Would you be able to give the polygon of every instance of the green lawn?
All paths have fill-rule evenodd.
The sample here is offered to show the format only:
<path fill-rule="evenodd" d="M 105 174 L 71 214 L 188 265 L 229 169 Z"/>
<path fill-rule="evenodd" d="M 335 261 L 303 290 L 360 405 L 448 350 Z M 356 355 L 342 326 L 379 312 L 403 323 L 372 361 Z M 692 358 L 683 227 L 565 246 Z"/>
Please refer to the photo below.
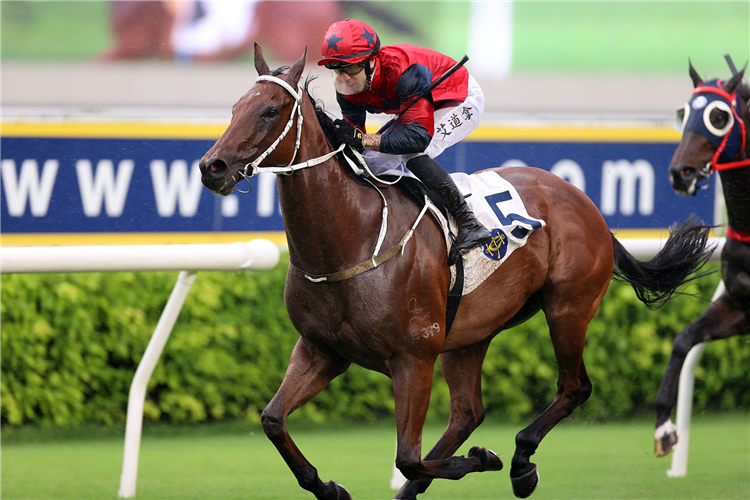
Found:
<path fill-rule="evenodd" d="M 548 435 L 533 460 L 538 464 L 541 480 L 533 499 L 750 499 L 750 414 L 742 414 L 693 417 L 688 477 L 668 479 L 665 472 L 670 466 L 671 458 L 654 459 L 651 421 L 643 419 L 609 425 L 562 424 Z M 169 428 L 147 428 L 142 444 L 137 495 L 137 499 L 164 498 L 184 499 L 203 498 L 299 499 L 314 498 L 299 488 L 285 464 L 258 427 L 249 427 L 239 434 L 233 426 L 218 427 L 202 426 L 191 429 Z M 116 498 L 121 470 L 123 446 L 121 438 L 55 438 L 40 442 L 34 439 L 35 431 L 2 442 L 2 493 L 4 499 Z M 389 486 L 396 435 L 392 423 L 314 427 L 308 424 L 292 423 L 289 429 L 300 448 L 325 480 L 335 479 L 347 487 L 355 499 L 389 499 L 394 495 Z M 522 426 L 486 422 L 459 453 L 465 454 L 470 444 L 492 447 L 507 464 L 500 473 L 472 474 L 459 481 L 436 481 L 422 499 L 513 499 L 508 473 L 515 435 Z M 439 425 L 427 426 L 423 442 L 432 445 L 443 429 Z"/>
<path fill-rule="evenodd" d="M 702 75 L 722 76 L 728 73 L 722 55 L 730 52 L 739 68 L 750 58 L 750 1 L 516 1 L 513 8 L 513 71 L 528 73 L 610 74 L 669 75 L 687 75 L 687 60 L 690 56 Z M 108 2 L 99 1 L 41 1 L 35 2 L 3 0 L 0 4 L 3 61 L 74 61 L 89 60 L 106 49 L 110 41 Z M 416 43 L 443 51 L 457 58 L 466 51 L 469 33 L 470 1 L 382 1 L 373 3 L 415 29 L 414 33 L 396 29 L 355 2 L 344 4 L 344 15 L 363 19 L 376 27 L 385 43 Z M 496 43 L 498 37 L 486 34 L 487 43 Z M 317 48 L 319 41 L 313 40 L 309 46 Z M 239 64 L 247 64 L 250 58 L 246 57 Z"/>

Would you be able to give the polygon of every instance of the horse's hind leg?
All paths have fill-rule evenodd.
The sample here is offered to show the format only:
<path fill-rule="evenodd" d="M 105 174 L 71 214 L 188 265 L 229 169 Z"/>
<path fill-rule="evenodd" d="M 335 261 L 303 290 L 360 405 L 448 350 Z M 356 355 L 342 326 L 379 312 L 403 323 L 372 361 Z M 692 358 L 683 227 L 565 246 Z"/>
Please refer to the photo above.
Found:
<path fill-rule="evenodd" d="M 349 367 L 349 362 L 335 353 L 323 350 L 301 337 L 294 348 L 286 374 L 279 390 L 263 412 L 261 419 L 265 433 L 277 449 L 295 476 L 301 487 L 311 492 L 320 500 L 345 500 L 351 498 L 347 490 L 342 486 L 332 481 L 324 483 L 320 480 L 316 469 L 306 459 L 288 434 L 286 427 L 286 420 L 289 414 L 311 399 L 328 385 L 331 380 L 345 371 Z"/>
<path fill-rule="evenodd" d="M 441 369 L 450 391 L 451 398 L 449 424 L 440 439 L 425 457 L 427 461 L 444 459 L 452 456 L 484 419 L 484 410 L 481 397 L 481 368 L 490 342 L 489 338 L 482 342 L 459 350 L 447 352 L 440 355 Z M 423 493 L 433 480 L 429 478 L 407 481 L 395 498 L 401 500 L 414 500 L 417 494 Z M 482 453 L 489 459 L 488 470 L 501 470 L 502 462 L 490 451 L 481 449 L 473 450 L 474 454 Z"/>
<path fill-rule="evenodd" d="M 670 417 L 676 402 L 679 377 L 687 354 L 694 346 L 702 342 L 727 338 L 740 334 L 748 333 L 749 324 L 746 309 L 735 299 L 725 293 L 712 303 L 696 321 L 683 329 L 675 338 L 670 358 L 655 400 L 656 417 L 655 444 L 655 456 L 666 456 L 677 442 L 676 426 L 671 422 Z"/>
<path fill-rule="evenodd" d="M 423 425 L 429 404 L 435 358 L 421 359 L 415 356 L 398 356 L 388 362 L 393 382 L 398 436 L 396 459 L 396 465 L 406 478 L 411 480 L 435 478 L 459 479 L 468 473 L 488 470 L 487 456 L 470 453 L 468 457 L 452 457 L 443 459 L 421 460 L 421 442 Z"/>
<path fill-rule="evenodd" d="M 547 311 L 547 317 L 559 371 L 558 388 L 554 401 L 542 414 L 516 436 L 516 449 L 511 465 L 510 475 L 514 493 L 518 498 L 526 498 L 532 494 L 538 483 L 538 475 L 535 464 L 529 461 L 544 437 L 556 424 L 569 415 L 591 395 L 592 386 L 582 359 L 586 329 L 590 316 L 584 314 L 580 316 L 572 312 L 562 317 L 551 316 Z"/>

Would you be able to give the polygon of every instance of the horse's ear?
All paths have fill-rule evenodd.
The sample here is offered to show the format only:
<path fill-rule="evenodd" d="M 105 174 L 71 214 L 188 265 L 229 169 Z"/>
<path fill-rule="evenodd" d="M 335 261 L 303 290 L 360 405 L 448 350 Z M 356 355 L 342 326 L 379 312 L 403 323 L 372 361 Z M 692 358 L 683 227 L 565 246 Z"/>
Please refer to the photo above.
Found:
<path fill-rule="evenodd" d="M 744 67 L 732 77 L 729 81 L 724 84 L 724 90 L 729 93 L 732 93 L 737 87 L 741 81 L 743 77 L 745 71 L 747 67 L 747 62 Z"/>
<path fill-rule="evenodd" d="M 294 87 L 298 84 L 299 80 L 304 69 L 306 63 L 307 47 L 305 47 L 305 50 L 302 56 L 292 66 L 288 72 L 287 82 Z"/>
<path fill-rule="evenodd" d="M 695 87 L 697 88 L 703 81 L 700 77 L 697 72 L 694 68 L 689 58 L 689 70 L 691 78 Z"/>
<path fill-rule="evenodd" d="M 254 61 L 256 70 L 259 75 L 269 75 L 271 72 L 264 58 L 262 50 L 260 46 L 256 42 L 254 45 Z"/>

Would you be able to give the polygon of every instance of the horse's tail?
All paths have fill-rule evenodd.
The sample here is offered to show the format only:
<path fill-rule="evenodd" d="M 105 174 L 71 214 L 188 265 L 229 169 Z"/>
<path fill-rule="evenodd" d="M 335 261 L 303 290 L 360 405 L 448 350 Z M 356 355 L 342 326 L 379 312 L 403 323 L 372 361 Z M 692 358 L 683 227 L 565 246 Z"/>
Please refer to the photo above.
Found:
<path fill-rule="evenodd" d="M 615 269 L 613 276 L 614 280 L 632 285 L 639 299 L 651 309 L 658 309 L 670 299 L 680 285 L 712 273 L 713 269 L 687 278 L 704 265 L 710 258 L 715 248 L 708 245 L 709 230 L 713 227 L 704 225 L 699 219 L 692 216 L 680 225 L 674 225 L 670 228 L 669 237 L 663 248 L 650 261 L 642 262 L 633 257 L 615 237 L 612 233 L 611 235 L 614 246 L 614 257 Z"/>

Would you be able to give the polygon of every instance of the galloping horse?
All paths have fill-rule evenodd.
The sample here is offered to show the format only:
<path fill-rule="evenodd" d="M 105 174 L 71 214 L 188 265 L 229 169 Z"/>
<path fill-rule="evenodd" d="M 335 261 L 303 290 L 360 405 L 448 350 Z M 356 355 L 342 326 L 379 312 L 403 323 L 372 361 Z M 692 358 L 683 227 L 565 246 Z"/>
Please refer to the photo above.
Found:
<path fill-rule="evenodd" d="M 350 499 L 347 489 L 334 481 L 322 482 L 315 467 L 307 461 L 287 432 L 286 417 L 321 391 L 353 362 L 392 378 L 397 426 L 396 464 L 408 480 L 396 497 L 413 500 L 436 478 L 459 479 L 468 473 L 502 469 L 501 459 L 490 450 L 473 446 L 466 457 L 453 455 L 485 417 L 481 399 L 481 367 L 491 339 L 501 331 L 526 320 L 541 309 L 545 312 L 559 368 L 558 390 L 553 402 L 534 422 L 518 434 L 510 474 L 515 495 L 529 497 L 539 482 L 535 464 L 529 461 L 546 433 L 590 396 L 592 388 L 582 358 L 587 327 L 604 296 L 613 273 L 632 284 L 644 301 L 653 306 L 667 299 L 710 254 L 707 245 L 708 228 L 691 219 L 673 230 L 665 248 L 649 264 L 636 261 L 613 236 L 595 205 L 579 189 L 543 169 L 513 168 L 493 170 L 515 186 L 531 216 L 546 221 L 501 267 L 473 291 L 463 297 L 448 336 L 446 330 L 446 305 L 451 275 L 443 230 L 431 216 L 418 222 L 422 207 L 399 187 L 384 187 L 379 191 L 356 175 L 330 143 L 331 120 L 300 83 L 307 52 L 291 67 L 271 71 L 256 44 L 254 65 L 260 77 L 236 104 L 230 126 L 200 162 L 203 184 L 213 191 L 227 196 L 241 179 L 263 171 L 280 173 L 277 184 L 290 255 L 290 268 L 283 295 L 291 321 L 300 334 L 281 387 L 262 414 L 262 426 L 302 487 L 323 500 Z M 450 392 L 450 419 L 446 431 L 425 458 L 421 457 L 422 430 L 429 403 L 434 365 L 438 358 Z M 386 201 L 392 215 L 382 240 L 381 207 Z M 388 250 L 374 256 L 372 251 L 381 241 Z"/>
<path fill-rule="evenodd" d="M 676 426 L 669 420 L 676 401 L 679 375 L 688 352 L 698 343 L 750 333 L 750 167 L 749 127 L 750 123 L 750 87 L 741 83 L 745 68 L 727 81 L 715 80 L 704 82 L 690 63 L 689 71 L 695 88 L 690 102 L 678 110 L 678 120 L 683 136 L 669 167 L 670 180 L 676 192 L 685 195 L 696 195 L 701 187 L 700 181 L 709 179 L 712 171 L 718 171 L 722 184 L 728 217 L 727 238 L 721 256 L 722 278 L 726 291 L 707 308 L 697 320 L 682 330 L 675 338 L 671 355 L 655 401 L 656 413 L 655 452 L 658 457 L 669 453 L 677 441 Z"/>

